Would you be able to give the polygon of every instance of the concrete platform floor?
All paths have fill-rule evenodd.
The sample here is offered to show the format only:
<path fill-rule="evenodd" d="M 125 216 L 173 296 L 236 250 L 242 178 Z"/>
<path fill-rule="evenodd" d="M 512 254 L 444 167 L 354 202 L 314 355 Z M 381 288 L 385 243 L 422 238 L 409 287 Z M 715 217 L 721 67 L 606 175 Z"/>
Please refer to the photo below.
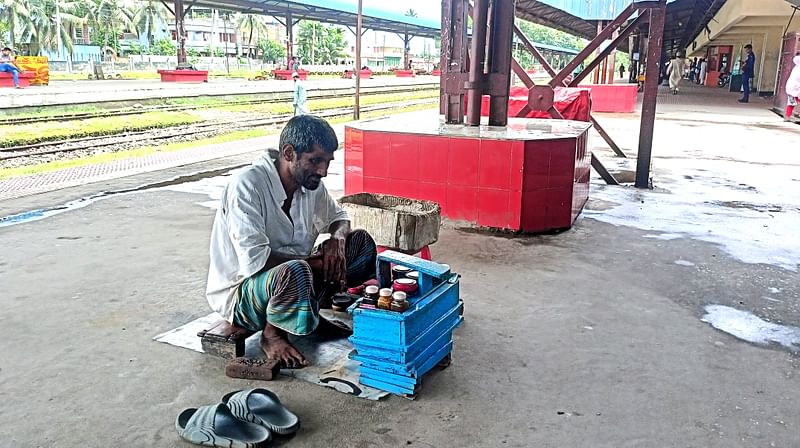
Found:
<path fill-rule="evenodd" d="M 155 190 L 109 197 L 88 206 L 29 223 L 0 227 L 0 392 L 0 445 L 20 447 L 190 446 L 179 439 L 172 424 L 182 408 L 214 403 L 232 389 L 266 385 L 302 418 L 302 431 L 279 446 L 390 447 L 796 447 L 800 430 L 800 358 L 795 348 L 748 344 L 701 321 L 706 304 L 721 304 L 748 311 L 781 325 L 800 327 L 800 277 L 797 272 L 797 227 L 800 204 L 796 130 L 764 114 L 756 126 L 738 126 L 730 120 L 715 124 L 666 119 L 659 123 L 654 162 L 658 189 L 650 193 L 593 183 L 591 203 L 572 230 L 554 235 L 523 237 L 490 235 L 446 227 L 432 254 L 461 274 L 467 321 L 457 332 L 453 366 L 427 378 L 417 401 L 391 397 L 376 404 L 287 378 L 267 384 L 225 378 L 221 360 L 151 341 L 152 336 L 207 313 L 204 291 L 212 210 L 197 204 L 209 200 L 208 194 Z M 64 202 L 99 191 L 131 187 L 241 163 L 246 156 L 221 160 L 0 202 L 0 215 Z M 607 116 L 608 126 L 629 139 L 631 119 Z M 340 170 L 329 181 L 340 186 Z"/>

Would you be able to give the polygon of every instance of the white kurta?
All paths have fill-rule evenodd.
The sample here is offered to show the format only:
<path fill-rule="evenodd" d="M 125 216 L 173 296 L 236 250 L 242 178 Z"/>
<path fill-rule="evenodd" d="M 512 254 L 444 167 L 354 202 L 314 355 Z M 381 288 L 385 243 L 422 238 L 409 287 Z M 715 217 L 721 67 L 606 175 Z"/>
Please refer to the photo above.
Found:
<path fill-rule="evenodd" d="M 290 209 L 291 221 L 281 209 L 287 197 L 272 159 L 265 153 L 262 158 L 235 174 L 223 191 L 212 229 L 210 245 L 210 263 L 206 295 L 212 309 L 231 322 L 239 285 L 246 279 L 263 269 L 272 250 L 282 253 L 304 257 L 309 256 L 320 233 L 325 233 L 334 221 L 349 220 L 348 214 L 336 203 L 322 183 L 315 191 L 300 188 L 295 192 Z"/>
<path fill-rule="evenodd" d="M 674 58 L 671 62 L 668 69 L 670 89 L 673 90 L 677 89 L 683 76 L 684 62 L 683 58 Z"/>

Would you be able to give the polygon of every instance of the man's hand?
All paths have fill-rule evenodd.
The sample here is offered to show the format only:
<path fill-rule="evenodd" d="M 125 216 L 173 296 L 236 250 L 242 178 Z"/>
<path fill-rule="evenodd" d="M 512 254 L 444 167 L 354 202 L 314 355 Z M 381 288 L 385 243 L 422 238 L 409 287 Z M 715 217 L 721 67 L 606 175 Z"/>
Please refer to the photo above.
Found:
<path fill-rule="evenodd" d="M 306 260 L 311 268 L 313 272 L 323 272 L 323 256 L 322 252 L 318 252 L 313 254 L 309 257 Z"/>
<path fill-rule="evenodd" d="M 331 283 L 336 284 L 343 288 L 346 282 L 345 239 L 334 235 L 322 244 L 322 271 L 325 281 Z"/>

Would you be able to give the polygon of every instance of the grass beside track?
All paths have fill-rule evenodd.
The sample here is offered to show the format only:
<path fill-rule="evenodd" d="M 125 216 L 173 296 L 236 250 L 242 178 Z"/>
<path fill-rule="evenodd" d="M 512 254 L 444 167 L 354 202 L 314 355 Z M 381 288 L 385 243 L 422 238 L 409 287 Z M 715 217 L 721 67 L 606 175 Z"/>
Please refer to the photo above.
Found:
<path fill-rule="evenodd" d="M 427 90 L 425 91 L 400 93 L 394 94 L 363 96 L 360 99 L 360 105 L 363 106 L 385 104 L 431 98 L 439 98 L 439 90 Z M 280 115 L 292 113 L 293 109 L 292 105 L 287 103 L 265 103 L 261 104 L 226 106 L 219 107 L 219 109 L 232 112 L 242 112 Z M 354 106 L 354 100 L 351 96 L 342 98 L 329 98 L 316 100 L 312 98 L 308 100 L 308 104 L 310 111 L 314 112 L 329 109 L 345 108 Z"/>
<path fill-rule="evenodd" d="M 207 138 L 184 142 L 180 142 L 157 146 L 151 146 L 115 152 L 98 154 L 86 157 L 48 162 L 13 168 L 0 168 L 0 180 L 18 176 L 33 175 L 62 169 L 71 168 L 131 158 L 148 156 L 158 152 L 176 151 L 201 146 L 230 142 L 276 134 L 278 129 L 253 129 L 236 131 Z M 369 119 L 387 116 L 397 113 L 403 113 L 430 109 L 438 106 L 434 105 L 419 104 L 414 106 L 400 107 L 396 109 L 361 113 L 361 119 Z M 331 124 L 345 123 L 352 121 L 352 115 L 345 115 L 340 117 L 335 117 L 328 120 Z"/>
<path fill-rule="evenodd" d="M 202 121 L 202 118 L 187 112 L 166 112 L 155 111 L 129 116 L 92 118 L 81 120 L 74 120 L 55 122 L 34 123 L 18 125 L 0 126 L 0 147 L 6 147 L 39 143 L 74 138 L 109 135 L 126 132 L 169 127 L 190 124 Z"/>

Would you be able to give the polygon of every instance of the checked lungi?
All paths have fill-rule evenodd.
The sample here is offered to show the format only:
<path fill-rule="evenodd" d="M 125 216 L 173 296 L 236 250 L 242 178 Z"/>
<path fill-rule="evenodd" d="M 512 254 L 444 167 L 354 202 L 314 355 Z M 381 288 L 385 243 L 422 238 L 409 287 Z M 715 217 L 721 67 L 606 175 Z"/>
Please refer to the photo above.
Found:
<path fill-rule="evenodd" d="M 239 299 L 234 309 L 233 324 L 254 331 L 261 331 L 268 323 L 293 335 L 307 335 L 315 329 L 319 321 L 319 308 L 328 306 L 330 298 L 336 291 L 326 286 L 321 278 L 322 273 L 317 273 L 316 278 L 308 263 L 302 260 L 292 260 L 246 279 L 240 286 L 238 292 Z M 365 230 L 355 230 L 348 235 L 345 242 L 346 280 L 348 287 L 358 286 L 375 276 L 376 258 L 377 254 L 375 242 Z"/>

